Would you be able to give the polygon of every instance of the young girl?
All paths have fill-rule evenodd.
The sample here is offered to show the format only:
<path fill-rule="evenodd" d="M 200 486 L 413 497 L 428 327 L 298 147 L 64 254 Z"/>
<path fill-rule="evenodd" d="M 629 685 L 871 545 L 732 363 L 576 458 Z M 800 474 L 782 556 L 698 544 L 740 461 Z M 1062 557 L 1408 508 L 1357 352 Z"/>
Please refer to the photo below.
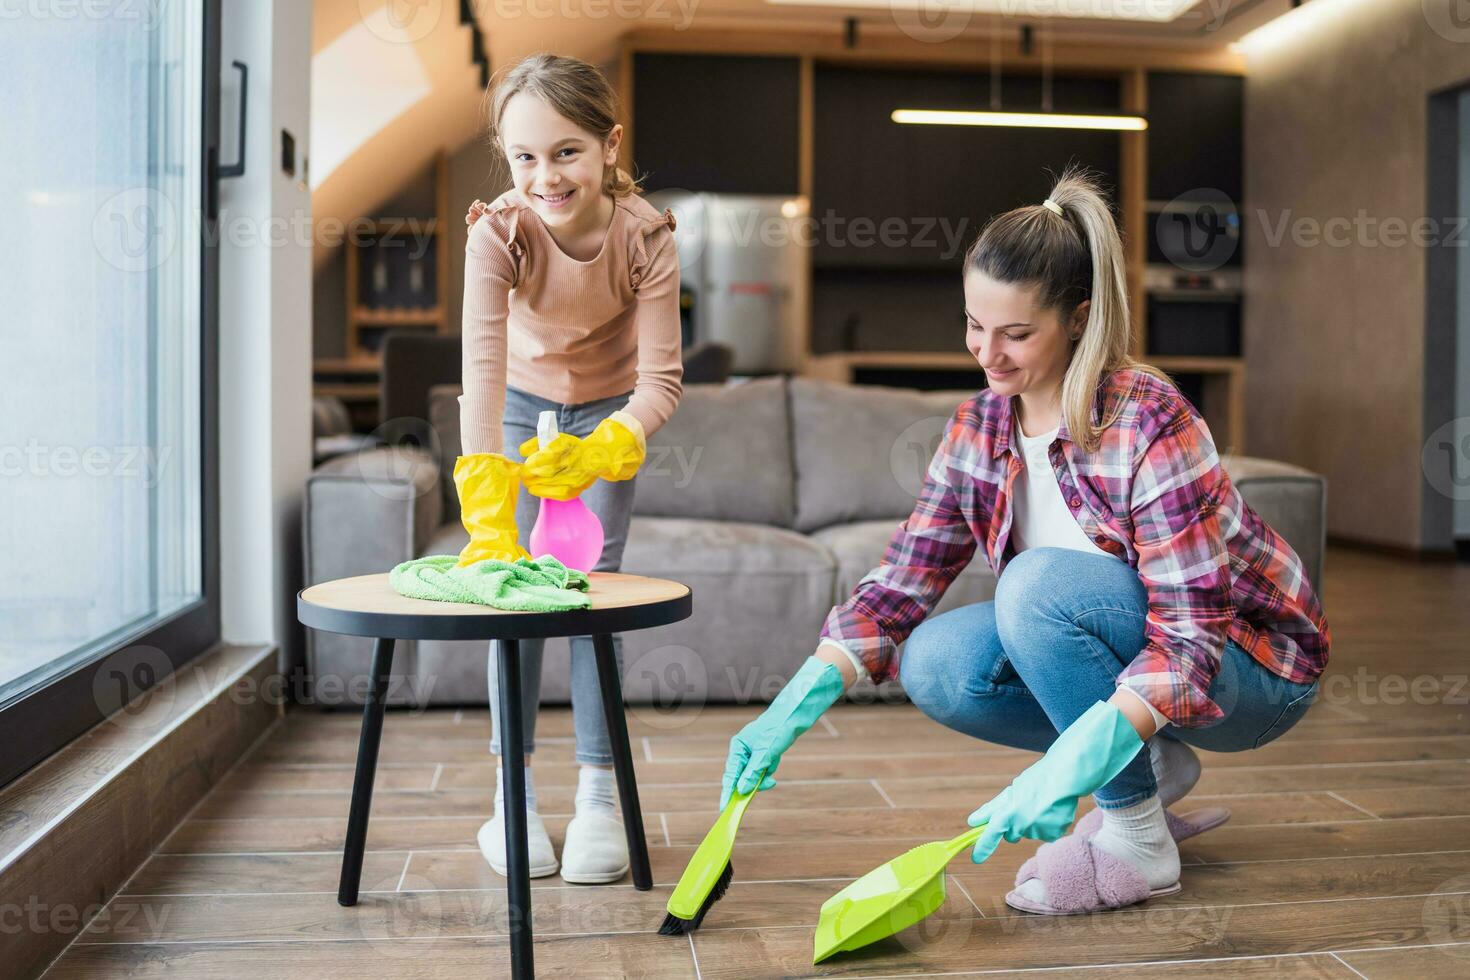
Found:
<path fill-rule="evenodd" d="M 539 54 L 515 65 L 494 90 L 489 120 L 496 148 L 507 159 L 514 187 L 487 206 L 476 200 L 468 216 L 463 325 L 462 455 L 454 471 L 470 541 L 459 561 L 521 558 L 542 497 L 566 499 L 579 494 L 603 525 L 606 545 L 595 571 L 618 571 L 629 525 L 636 470 L 644 458 L 645 438 L 672 416 L 681 394 L 679 279 L 672 212 L 659 213 L 637 195 L 638 185 L 616 164 L 623 128 L 615 123 L 615 94 L 595 67 L 575 59 Z M 579 780 L 560 865 L 563 879 L 578 883 L 614 882 L 628 870 L 625 833 L 616 816 L 611 754 L 590 636 L 571 639 L 571 686 Z M 530 874 L 542 877 L 558 871 L 557 857 L 538 813 L 530 763 L 539 695 L 542 641 L 522 641 L 518 645 L 523 671 L 525 759 L 504 763 L 525 766 Z M 494 816 L 478 833 L 481 851 L 497 873 L 507 872 L 501 769 L 498 765 Z M 499 756 L 498 644 L 491 645 L 488 669 L 492 723 L 491 752 Z M 545 449 L 537 448 L 537 419 L 544 410 L 556 411 L 561 435 Z M 613 637 L 618 661 L 622 659 L 621 637 Z M 516 496 L 520 480 L 531 493 Z"/>
<path fill-rule="evenodd" d="M 1129 358 L 1129 320 L 1120 239 L 1107 203 L 1089 177 L 1069 171 L 1042 204 L 1012 210 L 989 223 L 967 253 L 964 266 L 966 346 L 986 372 L 988 386 L 952 416 L 912 514 L 893 536 L 883 560 L 827 618 L 819 647 L 766 711 L 731 740 L 723 793 L 769 787 L 780 756 L 857 677 L 900 678 L 912 702 L 943 725 L 987 741 L 1046 753 L 970 817 L 971 826 L 987 825 L 971 856 L 983 861 L 1003 838 L 1053 840 L 1023 865 L 1007 900 L 1014 908 L 1055 915 L 1118 907 L 1180 889 L 1177 840 L 1223 822 L 1225 811 L 1198 811 L 1181 820 L 1163 809 L 1190 791 L 1200 774 L 1192 746 L 1219 752 L 1263 746 L 1294 726 L 1314 700 L 1330 646 L 1327 622 L 1297 555 L 1242 499 L 1222 468 L 1206 424 L 1164 375 Z M 999 577 L 994 600 L 960 608 L 920 624 L 978 549 Z M 1062 841 L 1080 797 L 1090 792 L 1099 808 Z"/>

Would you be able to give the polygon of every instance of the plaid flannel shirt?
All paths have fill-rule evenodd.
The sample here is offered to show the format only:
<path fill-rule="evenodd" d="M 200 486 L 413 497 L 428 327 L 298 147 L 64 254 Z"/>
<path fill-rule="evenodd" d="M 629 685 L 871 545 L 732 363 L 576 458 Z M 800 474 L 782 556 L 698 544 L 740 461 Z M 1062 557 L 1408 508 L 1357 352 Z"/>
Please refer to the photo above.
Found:
<path fill-rule="evenodd" d="M 1175 387 L 1137 369 L 1124 368 L 1103 381 L 1092 406 L 1095 425 L 1119 404 L 1122 412 L 1102 434 L 1099 450 L 1089 454 L 1070 439 L 1064 417 L 1048 454 L 1063 496 L 1082 530 L 1096 545 L 1135 568 L 1148 595 L 1144 648 L 1117 678 L 1181 728 L 1209 725 L 1224 715 L 1207 694 L 1228 637 L 1274 674 L 1300 683 L 1317 679 L 1327 663 L 1330 636 L 1321 605 L 1295 551 L 1246 504 L 1222 468 L 1206 424 Z M 876 681 L 898 675 L 896 648 L 928 614 L 980 546 L 997 577 L 1004 573 L 1012 514 L 1010 493 L 1023 464 L 1012 446 L 1012 399 L 986 389 L 959 407 L 949 421 L 911 516 L 898 527 L 879 566 L 859 581 L 850 598 L 830 611 L 821 633 L 853 652 Z"/>

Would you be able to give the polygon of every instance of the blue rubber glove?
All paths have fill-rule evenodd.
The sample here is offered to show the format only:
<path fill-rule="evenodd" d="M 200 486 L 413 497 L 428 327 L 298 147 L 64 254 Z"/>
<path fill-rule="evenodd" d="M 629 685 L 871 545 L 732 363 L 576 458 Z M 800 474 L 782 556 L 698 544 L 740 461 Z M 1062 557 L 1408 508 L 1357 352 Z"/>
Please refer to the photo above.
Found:
<path fill-rule="evenodd" d="M 1096 791 L 1122 771 L 1145 744 L 1122 711 L 1112 704 L 1099 701 L 1058 736 L 1043 758 L 1019 774 L 1007 788 L 968 817 L 970 827 L 988 823 L 972 852 L 972 861 L 979 864 L 989 857 L 1002 838 L 1013 843 L 1023 837 L 1049 841 L 1059 839 L 1073 823 L 1079 797 Z"/>
<path fill-rule="evenodd" d="M 776 783 L 772 777 L 781 756 L 842 694 L 844 685 L 839 668 L 811 655 L 763 713 L 732 737 L 723 779 L 720 807 L 722 812 L 734 791 L 745 793 L 772 788 Z"/>

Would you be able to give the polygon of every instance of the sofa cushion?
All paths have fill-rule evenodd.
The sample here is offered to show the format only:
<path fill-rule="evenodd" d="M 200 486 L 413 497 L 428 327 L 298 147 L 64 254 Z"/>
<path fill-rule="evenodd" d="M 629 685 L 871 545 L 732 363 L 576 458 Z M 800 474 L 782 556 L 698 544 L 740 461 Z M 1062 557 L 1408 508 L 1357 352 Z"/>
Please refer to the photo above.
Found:
<path fill-rule="evenodd" d="M 908 516 L 921 490 L 924 474 L 954 410 L 975 393 L 964 391 L 917 392 L 913 390 L 865 385 L 843 385 L 795 377 L 790 384 L 794 463 L 797 476 L 795 529 L 806 533 L 835 524 Z"/>
<path fill-rule="evenodd" d="M 634 514 L 763 524 L 791 528 L 795 510 L 790 430 L 784 378 L 767 378 L 731 385 L 687 385 L 674 416 L 648 438 L 648 456 L 638 474 L 634 505 Z"/>
<path fill-rule="evenodd" d="M 629 700 L 640 701 L 667 696 L 667 690 L 682 686 L 687 702 L 769 700 L 817 647 L 821 626 L 832 605 L 835 567 L 831 552 L 812 538 L 784 529 L 761 524 L 634 516 L 621 566 L 625 572 L 673 579 L 691 586 L 694 615 L 678 624 L 624 635 L 625 687 Z"/>

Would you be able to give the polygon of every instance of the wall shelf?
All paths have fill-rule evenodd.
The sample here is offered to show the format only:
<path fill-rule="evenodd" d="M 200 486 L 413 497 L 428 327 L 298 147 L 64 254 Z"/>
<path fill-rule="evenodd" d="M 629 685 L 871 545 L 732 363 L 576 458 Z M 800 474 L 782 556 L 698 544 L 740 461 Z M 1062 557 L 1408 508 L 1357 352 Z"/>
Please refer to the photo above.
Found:
<path fill-rule="evenodd" d="M 449 213 L 449 176 L 447 155 L 439 153 L 432 164 L 434 216 L 410 215 L 368 216 L 353 223 L 354 230 L 361 229 L 369 240 L 363 242 L 362 235 L 353 235 L 345 245 L 345 356 L 313 360 L 314 396 L 337 397 L 349 405 L 355 430 L 367 431 L 379 424 L 379 377 L 381 370 L 380 348 L 385 334 L 393 330 L 431 331 L 442 336 L 451 333 L 447 305 L 451 264 L 445 252 Z M 413 244 L 428 241 L 433 249 L 432 277 L 434 305 L 425 307 L 371 305 L 363 302 L 361 286 L 372 251 L 384 240 Z"/>

